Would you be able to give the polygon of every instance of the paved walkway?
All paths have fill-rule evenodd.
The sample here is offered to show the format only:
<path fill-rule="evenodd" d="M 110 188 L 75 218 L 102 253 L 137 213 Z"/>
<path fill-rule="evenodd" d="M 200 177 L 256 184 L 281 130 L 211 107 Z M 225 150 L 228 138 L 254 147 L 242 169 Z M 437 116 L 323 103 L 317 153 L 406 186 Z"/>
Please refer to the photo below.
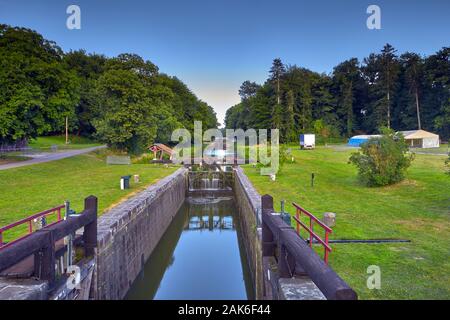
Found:
<path fill-rule="evenodd" d="M 26 166 L 41 163 L 53 161 L 62 159 L 74 156 L 91 152 L 100 149 L 106 148 L 106 146 L 102 145 L 104 146 L 99 146 L 88 148 L 83 149 L 71 150 L 60 152 L 43 154 L 38 157 L 29 160 L 11 163 L 0 165 L 0 170 L 4 170 L 14 168 Z"/>

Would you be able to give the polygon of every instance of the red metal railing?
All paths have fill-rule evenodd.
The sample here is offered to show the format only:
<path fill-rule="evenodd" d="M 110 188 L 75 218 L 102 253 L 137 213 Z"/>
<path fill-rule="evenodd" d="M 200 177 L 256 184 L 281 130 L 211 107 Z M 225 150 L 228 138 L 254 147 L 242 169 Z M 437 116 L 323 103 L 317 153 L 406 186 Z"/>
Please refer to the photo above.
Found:
<path fill-rule="evenodd" d="M 296 229 L 298 234 L 300 235 L 300 226 L 306 230 L 309 234 L 309 243 L 311 248 L 314 240 L 312 239 L 316 239 L 324 248 L 324 260 L 328 265 L 328 255 L 332 250 L 328 243 L 329 238 L 329 234 L 332 233 L 332 229 L 330 228 L 312 214 L 295 203 L 293 201 L 292 205 L 296 208 L 296 215 L 293 217 L 296 222 Z M 315 223 L 324 229 L 325 233 L 325 238 L 324 240 L 318 235 L 314 232 L 314 225 Z M 301 213 L 309 217 L 309 227 L 304 223 L 300 219 Z"/>
<path fill-rule="evenodd" d="M 33 231 L 33 223 L 32 225 L 33 220 L 51 215 L 56 213 L 56 217 L 57 221 L 45 225 L 45 227 L 56 224 L 62 220 L 62 216 L 61 211 L 65 208 L 65 204 L 33 215 L 15 222 L 0 228 L 0 250 L 29 236 Z M 24 224 L 28 224 L 28 232 L 27 234 L 7 243 L 3 243 L 3 232 Z"/>

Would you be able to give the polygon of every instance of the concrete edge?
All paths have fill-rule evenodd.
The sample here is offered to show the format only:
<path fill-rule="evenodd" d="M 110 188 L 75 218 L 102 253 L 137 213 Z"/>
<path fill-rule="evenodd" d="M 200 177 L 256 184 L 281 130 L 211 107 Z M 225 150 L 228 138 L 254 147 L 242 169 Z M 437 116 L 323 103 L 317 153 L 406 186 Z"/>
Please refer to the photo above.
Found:
<path fill-rule="evenodd" d="M 137 214 L 150 203 L 158 199 L 165 190 L 169 189 L 171 185 L 175 182 L 177 177 L 181 175 L 185 175 L 188 170 L 183 167 L 178 169 L 173 173 L 163 178 L 156 183 L 139 192 L 111 209 L 98 218 L 98 225 L 97 242 L 99 247 L 105 246 L 113 235 L 123 226 L 127 224 Z"/>

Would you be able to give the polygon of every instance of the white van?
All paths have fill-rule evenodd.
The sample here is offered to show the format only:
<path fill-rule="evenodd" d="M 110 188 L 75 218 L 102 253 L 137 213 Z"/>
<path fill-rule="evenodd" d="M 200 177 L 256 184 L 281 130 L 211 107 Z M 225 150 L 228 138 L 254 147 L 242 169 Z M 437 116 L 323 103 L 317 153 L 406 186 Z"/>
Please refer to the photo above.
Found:
<path fill-rule="evenodd" d="M 301 134 L 300 137 L 300 145 L 301 149 L 314 149 L 315 147 L 315 134 Z"/>

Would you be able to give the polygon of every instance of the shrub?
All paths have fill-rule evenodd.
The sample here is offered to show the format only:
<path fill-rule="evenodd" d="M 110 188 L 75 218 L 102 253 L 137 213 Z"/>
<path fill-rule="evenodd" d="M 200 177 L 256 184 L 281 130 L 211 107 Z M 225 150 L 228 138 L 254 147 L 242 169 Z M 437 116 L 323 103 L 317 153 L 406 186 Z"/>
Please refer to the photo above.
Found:
<path fill-rule="evenodd" d="M 445 162 L 445 166 L 446 164 L 447 172 L 446 172 L 449 176 L 450 174 L 450 154 L 449 157 Z"/>
<path fill-rule="evenodd" d="M 350 157 L 349 162 L 357 166 L 359 172 L 359 176 L 362 181 L 369 186 L 383 186 L 393 184 L 399 182 L 404 179 L 405 172 L 410 165 L 415 155 L 408 152 L 408 147 L 401 134 L 395 134 L 390 130 L 383 129 L 383 136 L 377 138 L 373 138 L 362 144 L 360 152 L 354 153 Z"/>

